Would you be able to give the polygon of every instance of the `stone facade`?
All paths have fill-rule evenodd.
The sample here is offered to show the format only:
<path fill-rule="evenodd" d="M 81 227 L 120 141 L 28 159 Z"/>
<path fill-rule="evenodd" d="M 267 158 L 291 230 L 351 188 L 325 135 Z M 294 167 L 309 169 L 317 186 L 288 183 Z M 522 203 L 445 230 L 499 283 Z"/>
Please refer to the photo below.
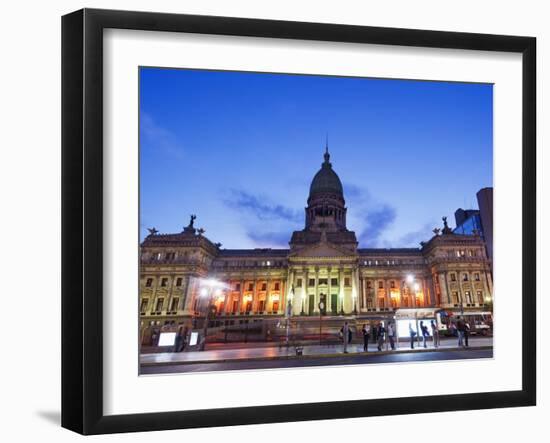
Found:
<path fill-rule="evenodd" d="M 291 235 L 288 249 L 223 249 L 204 236 L 204 232 L 194 228 L 194 216 L 182 233 L 160 235 L 154 228 L 141 244 L 140 283 L 140 312 L 142 331 L 166 325 L 184 325 L 190 329 L 209 312 L 214 325 L 232 324 L 242 319 L 254 319 L 274 323 L 286 318 L 307 319 L 319 318 L 321 301 L 324 316 L 350 319 L 391 318 L 397 309 L 444 309 L 452 311 L 487 310 L 492 307 L 492 283 L 490 262 L 487 258 L 485 244 L 479 235 L 455 235 L 448 226 L 445 217 L 443 229 L 434 229 L 434 236 L 417 248 L 370 249 L 358 248 L 355 233 L 346 228 L 346 209 L 342 186 L 329 161 L 328 149 L 321 169 L 314 178 L 305 210 L 305 228 Z M 205 298 L 201 288 L 209 278 L 224 284 Z"/>

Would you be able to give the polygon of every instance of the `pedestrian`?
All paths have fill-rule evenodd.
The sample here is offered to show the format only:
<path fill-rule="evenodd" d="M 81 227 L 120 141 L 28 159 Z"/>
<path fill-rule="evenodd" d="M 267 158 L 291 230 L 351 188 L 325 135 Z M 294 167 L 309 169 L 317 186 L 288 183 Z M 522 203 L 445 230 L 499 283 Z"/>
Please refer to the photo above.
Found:
<path fill-rule="evenodd" d="M 350 327 L 348 327 L 348 344 L 351 344 L 352 340 L 352 328 Z"/>
<path fill-rule="evenodd" d="M 437 326 L 434 320 L 431 320 L 431 324 L 432 334 L 433 339 L 434 347 L 437 348 L 439 347 L 440 343 L 439 331 Z"/>
<path fill-rule="evenodd" d="M 457 328 L 458 338 L 458 346 L 460 347 L 464 347 L 465 326 L 465 323 L 462 317 L 459 316 L 457 319 L 456 330 Z"/>
<path fill-rule="evenodd" d="M 343 326 L 341 330 L 342 337 L 343 341 L 343 351 L 344 353 L 348 353 L 347 349 L 349 337 L 349 326 L 347 321 L 346 321 Z"/>
<path fill-rule="evenodd" d="M 387 329 L 387 333 L 390 344 L 392 350 L 395 350 L 395 333 L 394 326 L 392 322 L 391 321 L 388 325 Z"/>
<path fill-rule="evenodd" d="M 414 349 L 414 343 L 415 337 L 417 334 L 415 330 L 413 328 L 411 322 L 409 322 L 409 329 L 410 341 L 410 345 L 411 349 Z"/>
<path fill-rule="evenodd" d="M 470 329 L 470 325 L 469 323 L 465 321 L 464 326 L 464 335 L 465 347 L 469 347 L 469 341 Z"/>
<path fill-rule="evenodd" d="M 183 340 L 183 328 L 181 327 L 179 327 L 175 338 L 173 352 L 181 352 Z"/>
<path fill-rule="evenodd" d="M 378 351 L 382 351 L 382 347 L 384 343 L 385 339 L 386 330 L 385 329 L 382 322 L 380 322 L 378 327 L 377 330 L 378 348 L 377 346 Z"/>
<path fill-rule="evenodd" d="M 370 325 L 368 324 L 364 324 L 362 330 L 364 341 L 364 345 L 363 350 L 366 352 L 368 352 L 368 344 L 370 337 Z"/>
<path fill-rule="evenodd" d="M 429 331 L 427 326 L 425 326 L 423 321 L 420 322 L 420 327 L 422 335 L 423 341 L 423 347 L 426 348 L 427 348 L 427 337 L 429 337 Z"/>
<path fill-rule="evenodd" d="M 378 336 L 377 338 L 378 327 L 375 325 L 373 328 L 372 333 L 373 339 L 373 343 L 377 343 L 377 340 Z"/>

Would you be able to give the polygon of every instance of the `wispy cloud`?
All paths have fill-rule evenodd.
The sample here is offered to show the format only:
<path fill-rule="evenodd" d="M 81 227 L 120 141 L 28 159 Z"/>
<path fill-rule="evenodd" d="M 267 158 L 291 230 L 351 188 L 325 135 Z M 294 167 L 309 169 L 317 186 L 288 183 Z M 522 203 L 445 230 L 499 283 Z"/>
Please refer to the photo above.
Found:
<path fill-rule="evenodd" d="M 300 222 L 303 218 L 303 212 L 283 205 L 272 203 L 265 197 L 253 195 L 245 191 L 234 189 L 230 191 L 230 196 L 223 201 L 227 206 L 236 209 L 248 210 L 247 214 L 252 214 L 258 219 L 262 221 L 284 220 L 292 222 Z"/>
<path fill-rule="evenodd" d="M 375 209 L 366 212 L 365 225 L 359 236 L 359 242 L 366 247 L 375 247 L 380 246 L 380 240 L 383 234 L 392 224 L 396 218 L 396 209 L 390 205 L 384 204 Z"/>
<path fill-rule="evenodd" d="M 254 230 L 249 230 L 246 235 L 259 246 L 269 245 L 271 247 L 287 248 L 291 233 L 287 231 L 275 232 L 261 232 Z"/>
<path fill-rule="evenodd" d="M 427 223 L 417 230 L 409 232 L 405 234 L 398 239 L 398 244 L 404 247 L 418 247 L 421 241 L 428 241 L 433 235 L 432 231 L 436 224 L 434 223 Z"/>
<path fill-rule="evenodd" d="M 141 134 L 146 145 L 156 150 L 160 153 L 173 157 L 179 160 L 183 159 L 185 156 L 185 150 L 181 142 L 173 132 L 163 127 L 154 120 L 151 115 L 145 112 L 141 112 L 140 119 L 140 126 Z"/>
<path fill-rule="evenodd" d="M 247 237 L 254 242 L 257 247 L 278 247 L 287 248 L 292 231 L 299 228 L 304 216 L 302 211 L 294 208 L 272 202 L 270 199 L 263 195 L 257 195 L 238 189 L 231 189 L 226 197 L 224 197 L 223 202 L 227 207 L 241 214 L 247 214 L 243 219 L 243 223 Z"/>

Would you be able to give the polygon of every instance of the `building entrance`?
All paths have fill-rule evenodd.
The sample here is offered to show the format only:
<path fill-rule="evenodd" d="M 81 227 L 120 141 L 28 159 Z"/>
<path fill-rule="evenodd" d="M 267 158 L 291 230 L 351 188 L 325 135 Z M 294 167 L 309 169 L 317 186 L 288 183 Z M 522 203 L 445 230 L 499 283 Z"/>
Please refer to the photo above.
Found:
<path fill-rule="evenodd" d="M 337 294 L 332 294 L 331 297 L 331 311 L 333 314 L 337 314 L 337 298 L 338 298 Z"/>

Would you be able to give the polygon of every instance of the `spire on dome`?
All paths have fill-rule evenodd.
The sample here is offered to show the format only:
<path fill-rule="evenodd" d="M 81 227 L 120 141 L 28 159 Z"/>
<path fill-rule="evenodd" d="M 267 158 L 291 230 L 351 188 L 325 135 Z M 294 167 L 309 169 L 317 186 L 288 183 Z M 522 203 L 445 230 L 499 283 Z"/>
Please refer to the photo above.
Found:
<path fill-rule="evenodd" d="M 330 156 L 328 149 L 328 134 L 327 132 L 326 139 L 326 148 L 324 156 L 325 164 L 329 164 Z"/>

